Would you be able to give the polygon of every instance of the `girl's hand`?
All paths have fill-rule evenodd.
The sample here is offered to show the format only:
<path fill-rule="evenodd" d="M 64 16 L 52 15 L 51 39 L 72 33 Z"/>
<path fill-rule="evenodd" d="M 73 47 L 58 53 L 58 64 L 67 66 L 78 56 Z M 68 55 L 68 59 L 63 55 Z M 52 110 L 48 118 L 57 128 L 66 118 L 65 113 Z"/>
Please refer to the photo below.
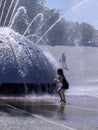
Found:
<path fill-rule="evenodd" d="M 54 79 L 54 82 L 57 82 L 57 79 Z"/>

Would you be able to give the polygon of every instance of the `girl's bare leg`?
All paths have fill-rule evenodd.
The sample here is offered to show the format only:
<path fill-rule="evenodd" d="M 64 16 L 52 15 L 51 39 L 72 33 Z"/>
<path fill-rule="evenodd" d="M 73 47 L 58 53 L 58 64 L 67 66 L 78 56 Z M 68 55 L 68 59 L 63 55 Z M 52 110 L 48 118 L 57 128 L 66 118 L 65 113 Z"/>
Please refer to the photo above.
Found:
<path fill-rule="evenodd" d="M 65 93 L 64 95 L 65 89 L 63 89 L 61 90 L 62 94 L 63 102 L 65 103 L 66 102 L 65 97 Z"/>
<path fill-rule="evenodd" d="M 62 92 L 61 88 L 58 92 L 58 93 L 60 97 L 60 101 L 63 101 Z"/>

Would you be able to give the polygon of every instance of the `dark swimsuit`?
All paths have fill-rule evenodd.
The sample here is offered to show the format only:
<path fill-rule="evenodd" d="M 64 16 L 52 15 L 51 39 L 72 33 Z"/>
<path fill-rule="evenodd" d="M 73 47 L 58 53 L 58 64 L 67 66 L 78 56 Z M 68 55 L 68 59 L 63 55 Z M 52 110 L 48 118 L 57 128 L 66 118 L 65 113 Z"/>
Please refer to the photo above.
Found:
<path fill-rule="evenodd" d="M 66 79 L 64 75 L 62 75 L 63 77 L 63 86 L 61 88 L 65 89 L 69 89 L 69 84 Z"/>

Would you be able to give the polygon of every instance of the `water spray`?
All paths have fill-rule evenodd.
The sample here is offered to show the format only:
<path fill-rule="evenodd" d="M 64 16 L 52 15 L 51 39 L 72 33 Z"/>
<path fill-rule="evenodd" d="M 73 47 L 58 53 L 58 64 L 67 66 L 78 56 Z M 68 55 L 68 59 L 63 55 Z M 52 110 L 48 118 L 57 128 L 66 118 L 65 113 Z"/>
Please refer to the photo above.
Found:
<path fill-rule="evenodd" d="M 82 1 L 77 4 L 71 9 L 69 10 L 58 19 L 55 23 L 51 25 L 48 29 L 40 38 L 35 44 L 37 45 L 43 38 L 56 24 L 66 15 L 78 8 L 87 2 L 89 2 L 89 0 L 84 0 Z"/>

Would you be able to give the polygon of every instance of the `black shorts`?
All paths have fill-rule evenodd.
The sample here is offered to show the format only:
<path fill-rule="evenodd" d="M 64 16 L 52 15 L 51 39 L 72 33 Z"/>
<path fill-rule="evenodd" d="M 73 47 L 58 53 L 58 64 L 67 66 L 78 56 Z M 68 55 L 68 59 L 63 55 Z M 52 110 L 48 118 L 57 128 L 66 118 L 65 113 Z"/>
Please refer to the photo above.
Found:
<path fill-rule="evenodd" d="M 64 89 L 69 89 L 69 84 L 67 83 L 60 88 Z"/>

